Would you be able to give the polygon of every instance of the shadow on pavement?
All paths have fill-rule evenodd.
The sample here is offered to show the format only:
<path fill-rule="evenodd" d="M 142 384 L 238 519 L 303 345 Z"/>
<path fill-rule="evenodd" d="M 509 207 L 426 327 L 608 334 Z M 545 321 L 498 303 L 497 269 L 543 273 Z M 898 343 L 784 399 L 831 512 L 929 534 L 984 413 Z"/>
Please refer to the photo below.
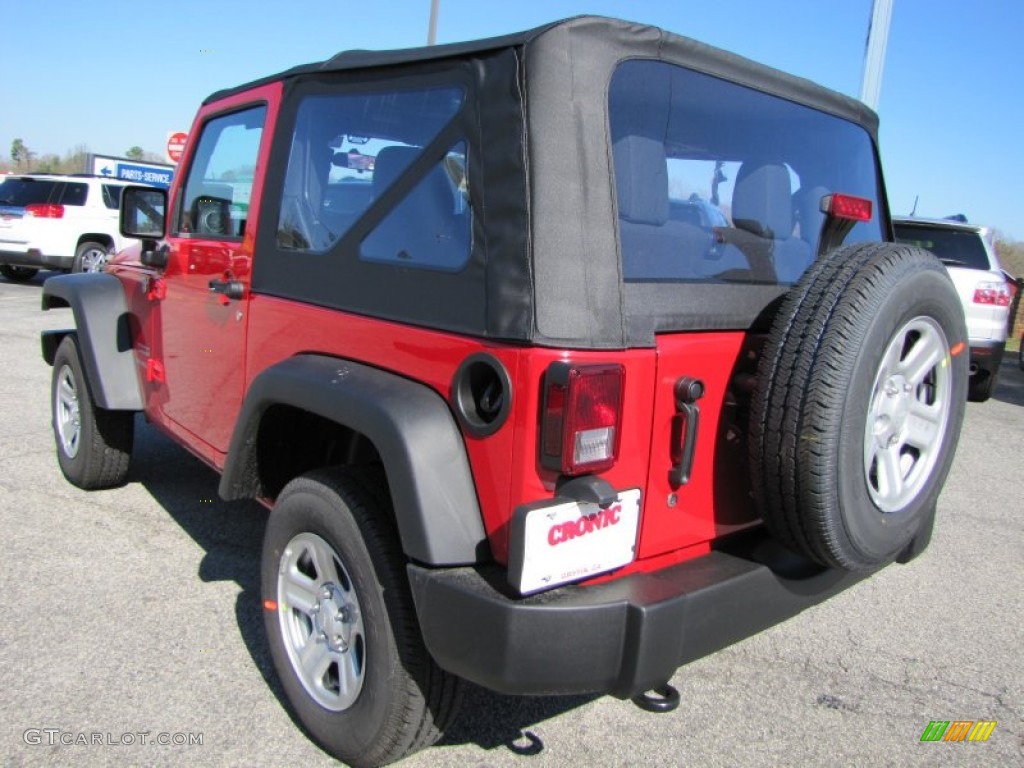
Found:
<path fill-rule="evenodd" d="M 301 728 L 276 677 L 264 633 L 260 594 L 260 562 L 262 542 L 268 511 L 254 501 L 224 502 L 217 495 L 219 475 L 139 418 L 136 422 L 134 453 L 127 483 L 139 482 L 204 551 L 197 576 L 204 582 L 234 581 L 241 589 L 235 608 L 239 632 L 256 668 L 295 724 Z M 442 741 L 442 746 L 473 743 L 486 750 L 504 747 L 521 757 L 542 753 L 544 745 L 529 727 L 593 701 L 598 696 L 532 697 L 502 696 L 467 683 L 459 716 Z"/>

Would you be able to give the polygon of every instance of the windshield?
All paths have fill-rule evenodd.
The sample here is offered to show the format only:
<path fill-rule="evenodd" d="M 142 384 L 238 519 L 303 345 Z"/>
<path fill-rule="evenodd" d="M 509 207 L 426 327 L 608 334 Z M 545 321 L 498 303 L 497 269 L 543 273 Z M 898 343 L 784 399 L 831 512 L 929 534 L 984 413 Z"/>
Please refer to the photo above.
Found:
<path fill-rule="evenodd" d="M 869 134 L 856 124 L 774 96 L 664 62 L 632 59 L 619 65 L 611 82 L 609 104 L 623 271 L 626 282 L 688 282 L 786 285 L 794 283 L 816 256 L 822 223 L 820 198 L 834 191 L 872 200 L 873 219 L 855 225 L 845 242 L 882 239 L 875 151 Z"/>
<path fill-rule="evenodd" d="M 894 222 L 894 230 L 897 241 L 928 249 L 947 265 L 984 270 L 991 270 L 989 257 L 981 237 L 977 232 L 939 227 L 934 227 Z"/>

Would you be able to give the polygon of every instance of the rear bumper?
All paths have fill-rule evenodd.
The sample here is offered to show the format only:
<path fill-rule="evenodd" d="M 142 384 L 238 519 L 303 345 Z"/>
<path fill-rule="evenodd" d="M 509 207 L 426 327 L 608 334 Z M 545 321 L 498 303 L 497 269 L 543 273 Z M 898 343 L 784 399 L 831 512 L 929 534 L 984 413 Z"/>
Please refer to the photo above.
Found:
<path fill-rule="evenodd" d="M 972 375 L 979 369 L 989 373 L 997 371 L 1001 363 L 1006 344 L 1005 340 L 999 341 L 979 341 L 971 340 L 970 345 L 970 359 Z"/>
<path fill-rule="evenodd" d="M 0 247 L 0 264 L 35 268 L 40 269 L 71 269 L 73 261 L 73 256 L 61 256 L 44 254 L 38 248 L 26 248 L 22 250 L 16 250 Z"/>
<path fill-rule="evenodd" d="M 504 584 L 504 571 L 498 567 L 437 569 L 408 565 L 411 585 L 426 646 L 439 664 L 449 671 L 495 691 L 511 694 L 607 693 L 627 699 L 666 682 L 680 666 L 757 633 L 840 592 L 869 575 L 820 568 L 790 554 L 759 532 L 720 550 L 668 568 L 587 587 L 569 586 L 525 598 L 511 596 Z"/>

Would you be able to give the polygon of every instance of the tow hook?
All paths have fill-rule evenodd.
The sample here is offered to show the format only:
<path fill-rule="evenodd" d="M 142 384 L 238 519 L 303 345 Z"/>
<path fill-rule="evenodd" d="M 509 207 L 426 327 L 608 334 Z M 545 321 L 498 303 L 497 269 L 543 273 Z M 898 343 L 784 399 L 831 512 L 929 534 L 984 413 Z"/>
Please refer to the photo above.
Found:
<path fill-rule="evenodd" d="M 680 697 L 678 690 L 669 683 L 665 683 L 637 696 L 632 699 L 633 704 L 646 711 L 656 713 L 669 713 L 679 707 Z"/>

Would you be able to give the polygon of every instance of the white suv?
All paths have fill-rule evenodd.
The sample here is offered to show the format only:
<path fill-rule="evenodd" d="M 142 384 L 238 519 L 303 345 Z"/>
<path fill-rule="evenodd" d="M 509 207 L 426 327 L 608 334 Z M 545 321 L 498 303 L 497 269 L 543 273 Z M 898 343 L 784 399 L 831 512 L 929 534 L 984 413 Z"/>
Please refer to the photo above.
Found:
<path fill-rule="evenodd" d="M 1008 323 L 1012 293 L 1004 277 L 986 228 L 953 219 L 929 219 L 893 217 L 896 241 L 923 247 L 934 253 L 945 265 L 960 295 L 966 317 L 970 349 L 970 384 L 967 397 L 973 401 L 985 401 L 990 397 L 995 385 L 1008 333 Z"/>
<path fill-rule="evenodd" d="M 84 175 L 31 174 L 4 177 L 0 184 L 0 274 L 12 281 L 29 281 L 41 268 L 77 271 L 101 271 L 109 255 L 133 242 L 121 236 L 118 230 L 118 211 L 121 191 L 129 182 Z"/>

